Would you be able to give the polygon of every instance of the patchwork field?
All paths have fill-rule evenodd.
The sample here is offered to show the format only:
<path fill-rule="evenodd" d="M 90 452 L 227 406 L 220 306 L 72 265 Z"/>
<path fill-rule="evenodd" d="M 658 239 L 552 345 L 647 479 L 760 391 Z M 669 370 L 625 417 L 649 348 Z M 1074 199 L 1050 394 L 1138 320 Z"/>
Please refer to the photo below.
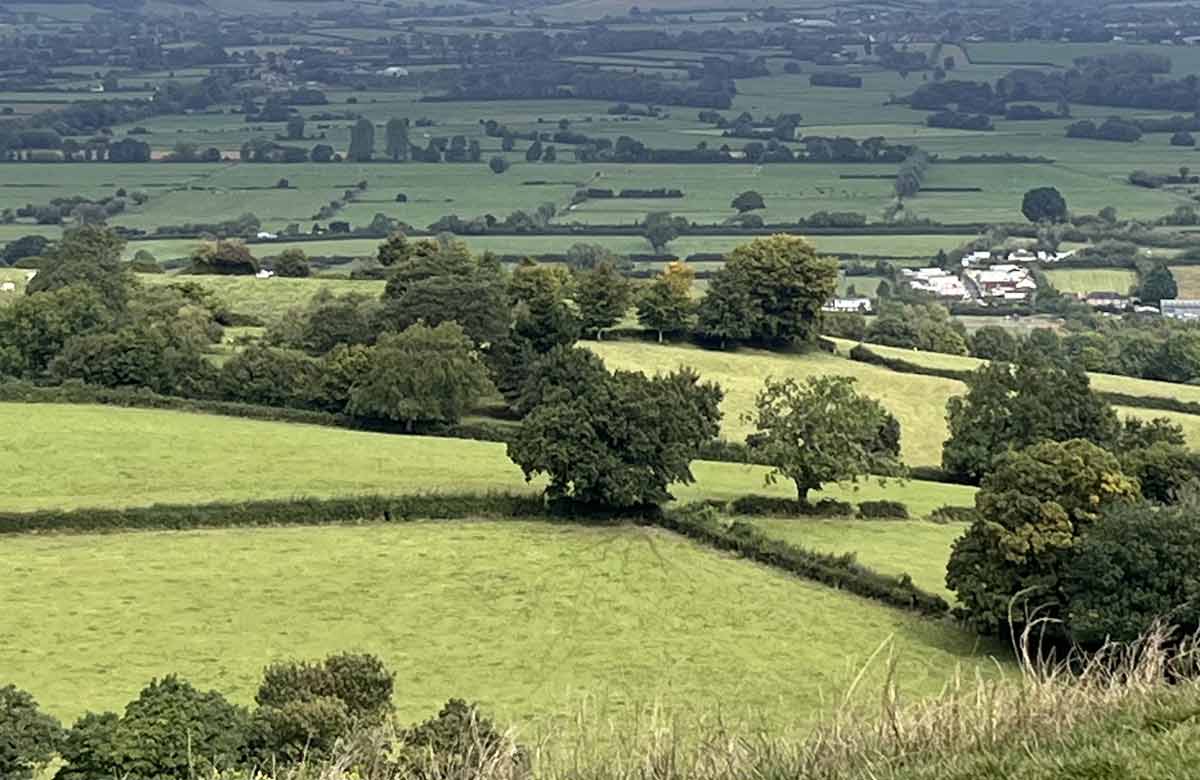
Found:
<path fill-rule="evenodd" d="M 8 681 L 30 690 L 51 713 L 69 719 L 89 709 L 119 708 L 152 677 L 174 672 L 249 704 L 263 666 L 277 659 L 314 657 L 341 650 L 374 651 L 397 673 L 395 699 L 402 722 L 426 716 L 452 695 L 480 700 L 493 713 L 531 733 L 555 723 L 570 733 L 592 721 L 626 718 L 656 704 L 685 720 L 705 712 L 731 723 L 764 723 L 787 732 L 830 708 L 877 646 L 891 641 L 899 658 L 898 679 L 907 695 L 934 694 L 960 668 L 990 670 L 971 637 L 946 623 L 924 620 L 746 562 L 716 555 L 668 533 L 631 527 L 584 527 L 508 521 L 504 522 L 420 522 L 394 526 L 274 529 L 12 538 L 0 548 L 0 635 L 36 637 L 38 641 L 0 644 L 0 664 Z M 883 670 L 880 662 L 862 686 L 869 697 Z M 567 720 L 583 711 L 583 725 Z"/>
<path fill-rule="evenodd" d="M 139 506 L 160 503 L 197 503 L 304 496 L 536 490 L 540 485 L 526 485 L 519 469 L 508 460 L 503 444 L 453 439 L 378 434 L 322 427 L 166 411 L 93 406 L 0 404 L 0 424 L 13 433 L 0 448 L 0 471 L 6 475 L 0 486 L 0 511 L 24 511 L 44 508 Z M 795 497 L 791 485 L 764 486 L 765 469 L 748 465 L 698 462 L 693 467 L 698 483 L 672 489 L 680 501 L 713 498 L 727 500 L 751 493 Z M 819 496 L 855 501 L 888 498 L 905 502 L 915 514 L 925 514 L 944 504 L 971 505 L 973 489 L 936 483 L 890 481 L 885 488 L 873 482 L 856 490 L 834 486 Z"/>
<path fill-rule="evenodd" d="M 1084 294 L 1100 291 L 1112 291 L 1124 294 L 1128 293 L 1137 282 L 1137 276 L 1134 271 L 1122 269 L 1064 269 L 1047 271 L 1046 275 L 1055 288 L 1063 292 Z"/>
<path fill-rule="evenodd" d="M 919 587 L 953 600 L 953 595 L 945 586 L 946 567 L 952 544 L 967 528 L 962 524 L 938 524 L 920 520 L 897 521 L 833 519 L 751 518 L 748 520 L 765 533 L 803 547 L 835 554 L 854 553 L 858 561 L 881 572 L 898 575 L 908 573 Z"/>

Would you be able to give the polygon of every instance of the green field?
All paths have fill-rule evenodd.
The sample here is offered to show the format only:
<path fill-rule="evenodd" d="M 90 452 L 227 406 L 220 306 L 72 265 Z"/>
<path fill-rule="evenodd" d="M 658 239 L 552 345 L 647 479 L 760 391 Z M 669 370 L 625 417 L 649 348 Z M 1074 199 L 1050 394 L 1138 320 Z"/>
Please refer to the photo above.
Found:
<path fill-rule="evenodd" d="M 540 485 L 527 486 L 518 468 L 506 457 L 504 445 L 490 442 L 370 433 L 333 428 L 166 411 L 89 406 L 0 404 L 0 424 L 13 433 L 0 451 L 0 469 L 6 476 L 0 488 L 0 511 L 47 508 L 137 506 L 159 503 L 197 503 L 304 496 L 536 490 Z M 795 497 L 791 485 L 764 486 L 765 469 L 748 465 L 698 462 L 693 467 L 698 483 L 672 489 L 681 502 L 707 498 L 727 500 L 750 493 Z M 884 488 L 873 482 L 856 490 L 834 486 L 817 496 L 856 501 L 888 498 L 905 502 L 919 516 L 945 504 L 971 505 L 972 488 L 937 483 L 892 481 Z"/>
<path fill-rule="evenodd" d="M 1193 298 L 1200 297 L 1200 266 L 1174 266 L 1170 268 L 1177 282 L 1179 298 Z"/>
<path fill-rule="evenodd" d="M 0 644 L 5 679 L 32 692 L 49 711 L 68 720 L 88 709 L 119 709 L 152 677 L 174 672 L 249 704 L 264 664 L 352 649 L 377 653 L 397 675 L 395 699 L 402 722 L 427 717 L 452 695 L 480 700 L 501 719 L 532 730 L 558 715 L 621 719 L 657 703 L 676 716 L 720 715 L 731 723 L 764 722 L 784 731 L 796 728 L 830 706 L 881 642 L 895 642 L 900 684 L 909 695 L 935 694 L 961 664 L 974 669 L 973 638 L 946 623 L 925 620 L 746 562 L 722 557 L 666 532 L 632 527 L 577 527 L 538 522 L 419 522 L 395 526 L 271 529 L 11 538 L 1 547 L 0 634 L 25 640 Z M 877 675 L 871 674 L 863 690 L 872 692 Z"/>
<path fill-rule="evenodd" d="M 371 280 L 278 278 L 260 279 L 253 277 L 168 275 L 164 274 L 145 274 L 138 277 L 142 282 L 150 285 L 186 282 L 194 282 L 212 291 L 236 313 L 255 316 L 266 322 L 277 321 L 291 309 L 303 306 L 323 289 L 339 294 L 356 293 L 376 298 L 383 293 L 384 282 Z"/>
<path fill-rule="evenodd" d="M 879 571 L 896 575 L 908 573 L 918 586 L 952 600 L 953 595 L 945 586 L 946 567 L 952 544 L 965 531 L 964 524 L 938 524 L 919 520 L 895 521 L 889 520 L 749 518 L 750 522 L 767 534 L 806 548 L 836 554 L 854 553 L 859 562 Z"/>
<path fill-rule="evenodd" d="M 696 368 L 705 379 L 717 381 L 725 391 L 723 435 L 734 440 L 742 440 L 753 428 L 740 417 L 751 409 L 765 379 L 833 374 L 855 377 L 861 391 L 881 401 L 900 421 L 902 430 L 901 443 L 903 459 L 910 465 L 935 465 L 940 462 L 941 446 L 947 434 L 944 418 L 946 402 L 950 396 L 962 392 L 962 384 L 952 380 L 916 375 L 899 375 L 886 369 L 819 352 L 799 356 L 752 350 L 725 352 L 682 346 L 665 346 L 639 342 L 601 342 L 588 344 L 612 368 L 649 371 L 668 370 L 687 365 Z"/>
<path fill-rule="evenodd" d="M 1084 294 L 1101 291 L 1113 291 L 1126 295 L 1137 282 L 1137 275 L 1134 271 L 1122 269 L 1064 269 L 1046 271 L 1046 275 L 1055 288 L 1063 292 Z"/>

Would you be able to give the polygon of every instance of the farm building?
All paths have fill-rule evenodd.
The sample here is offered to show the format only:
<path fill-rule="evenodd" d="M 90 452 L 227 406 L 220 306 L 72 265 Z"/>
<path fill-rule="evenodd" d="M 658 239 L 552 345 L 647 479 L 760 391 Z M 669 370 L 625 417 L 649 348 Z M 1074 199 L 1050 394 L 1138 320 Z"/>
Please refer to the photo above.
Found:
<path fill-rule="evenodd" d="M 1160 301 L 1160 310 L 1163 316 L 1173 319 L 1191 321 L 1200 319 L 1200 300 L 1190 299 L 1168 299 Z"/>
<path fill-rule="evenodd" d="M 1128 309 L 1132 301 L 1130 297 L 1114 291 L 1094 291 L 1087 294 L 1084 299 L 1087 304 L 1093 308 L 1100 309 L 1120 311 Z"/>
<path fill-rule="evenodd" d="M 999 264 L 990 266 L 985 269 L 965 271 L 966 278 L 972 283 L 978 297 L 987 301 L 1020 302 L 1029 301 L 1038 287 L 1029 270 L 1014 264 Z"/>
<path fill-rule="evenodd" d="M 964 284 L 958 277 L 939 268 L 923 268 L 919 269 L 901 269 L 902 281 L 915 291 L 928 293 L 940 298 L 951 300 L 968 300 L 970 297 Z"/>
<path fill-rule="evenodd" d="M 840 312 L 868 314 L 872 312 L 872 304 L 870 298 L 858 297 L 852 298 L 835 298 L 825 304 L 822 308 L 823 311 L 830 312 Z"/>

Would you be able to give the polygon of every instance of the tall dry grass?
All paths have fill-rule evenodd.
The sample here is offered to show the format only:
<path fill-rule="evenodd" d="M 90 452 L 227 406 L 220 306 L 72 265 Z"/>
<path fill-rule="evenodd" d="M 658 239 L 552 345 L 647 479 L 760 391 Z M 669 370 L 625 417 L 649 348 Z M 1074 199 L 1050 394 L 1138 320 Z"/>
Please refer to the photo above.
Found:
<path fill-rule="evenodd" d="M 1110 644 L 1094 652 L 1071 652 L 1062 657 L 1044 651 L 1038 633 L 1045 623 L 1034 620 L 1014 642 L 1021 670 L 993 680 L 978 675 L 956 677 L 939 696 L 905 702 L 896 677 L 897 661 L 889 642 L 882 645 L 823 722 L 799 739 L 730 729 L 715 721 L 698 732 L 656 710 L 627 723 L 583 724 L 587 737 L 572 741 L 542 740 L 522 748 L 520 734 L 513 732 L 497 743 L 468 734 L 458 755 L 427 755 L 423 761 L 400 764 L 380 756 L 405 754 L 405 746 L 394 741 L 395 734 L 362 735 L 330 764 L 292 769 L 273 780 L 611 780 L 772 780 L 782 778 L 813 780 L 886 780 L 920 768 L 922 777 L 959 776 L 981 759 L 1018 751 L 1049 750 L 1075 732 L 1118 712 L 1151 708 L 1164 693 L 1193 695 L 1200 713 L 1200 636 L 1181 639 L 1165 626 L 1157 626 L 1133 644 Z M 886 679 L 872 703 L 866 704 L 860 687 L 870 665 L 886 665 Z"/>

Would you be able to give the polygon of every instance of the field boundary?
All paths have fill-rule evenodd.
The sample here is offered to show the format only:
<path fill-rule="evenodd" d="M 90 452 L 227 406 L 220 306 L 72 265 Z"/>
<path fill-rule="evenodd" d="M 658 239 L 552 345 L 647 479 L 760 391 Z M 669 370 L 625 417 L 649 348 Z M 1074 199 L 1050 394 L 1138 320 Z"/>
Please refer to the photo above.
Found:
<path fill-rule="evenodd" d="M 722 523 L 711 518 L 712 509 L 701 504 L 668 511 L 653 506 L 623 513 L 595 511 L 569 504 L 547 503 L 541 494 L 478 493 L 456 494 L 364 495 L 333 498 L 300 498 L 186 505 L 159 504 L 139 507 L 0 512 L 0 536 L 54 533 L 87 534 L 138 531 L 174 531 L 231 528 L 381 524 L 404 523 L 418 520 L 505 519 L 544 522 L 633 522 L 677 533 L 702 545 L 739 556 L 830 587 L 924 615 L 946 615 L 950 608 L 943 598 L 917 588 L 908 575 L 887 576 L 856 562 L 854 554 L 836 555 L 815 552 L 764 535 L 745 522 Z"/>
<path fill-rule="evenodd" d="M 879 366 L 896 372 L 930 376 L 965 382 L 973 372 L 969 371 L 925 366 L 898 358 L 889 358 L 873 351 L 863 344 L 858 344 L 848 352 L 851 360 Z M 1112 405 L 1160 411 L 1167 411 L 1200 416 L 1200 403 L 1160 396 L 1144 396 L 1112 391 L 1092 390 L 1098 397 Z"/>

